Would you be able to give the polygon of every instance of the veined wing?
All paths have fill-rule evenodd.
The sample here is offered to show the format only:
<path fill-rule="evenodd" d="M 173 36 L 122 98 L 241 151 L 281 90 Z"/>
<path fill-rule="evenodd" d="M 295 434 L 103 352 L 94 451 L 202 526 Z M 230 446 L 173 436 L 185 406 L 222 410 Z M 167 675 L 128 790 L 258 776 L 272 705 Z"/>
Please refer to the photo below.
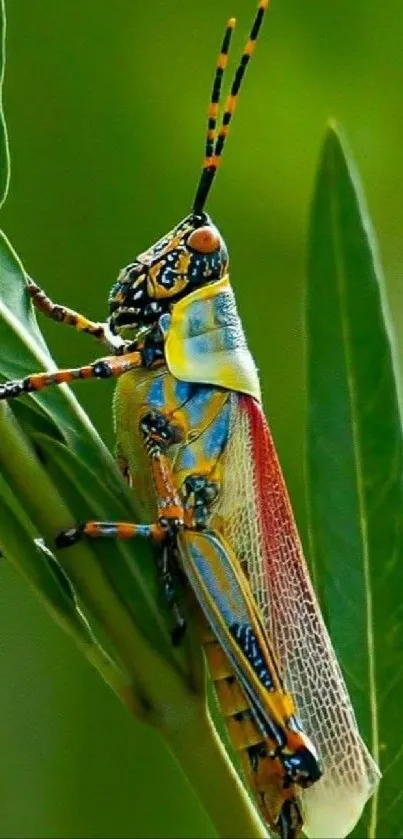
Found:
<path fill-rule="evenodd" d="M 322 618 L 303 555 L 286 488 L 270 433 L 260 406 L 253 398 L 240 396 L 234 415 L 227 453 L 222 500 L 218 513 L 222 520 L 222 530 L 242 564 L 278 659 L 285 684 L 295 701 L 304 729 L 317 748 L 324 772 L 322 780 L 303 793 L 304 831 L 309 837 L 345 837 L 352 830 L 380 777 L 379 771 L 361 738 L 343 677 Z"/>

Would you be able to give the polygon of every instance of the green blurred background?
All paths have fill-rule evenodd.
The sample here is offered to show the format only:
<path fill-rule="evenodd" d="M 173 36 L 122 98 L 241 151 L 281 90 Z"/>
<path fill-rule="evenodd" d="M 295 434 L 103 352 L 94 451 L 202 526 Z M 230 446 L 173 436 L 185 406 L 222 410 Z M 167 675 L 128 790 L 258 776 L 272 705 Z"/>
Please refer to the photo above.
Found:
<path fill-rule="evenodd" d="M 4 98 L 12 156 L 12 182 L 1 223 L 30 272 L 52 297 L 97 318 L 103 318 L 109 289 L 120 268 L 187 213 L 199 171 L 207 102 L 215 57 L 226 17 L 238 16 L 235 53 L 241 49 L 254 11 L 254 0 L 153 1 L 108 0 L 8 0 L 8 57 Z M 345 128 L 360 170 L 380 242 L 392 316 L 397 336 L 403 325 L 402 267 L 403 191 L 403 8 L 396 0 L 339 0 L 334 2 L 274 0 L 259 47 L 253 61 L 209 209 L 227 240 L 232 258 L 232 276 L 247 333 L 261 373 L 265 402 L 302 531 L 304 526 L 303 439 L 304 422 L 303 309 L 304 271 L 308 208 L 324 125 L 331 115 Z M 209 837 L 215 834 L 182 775 L 155 734 L 132 722 L 100 680 L 38 606 L 30 592 L 9 568 L 2 564 L 0 576 L 0 837 Z M 61 366 L 93 360 L 98 351 L 88 339 L 43 322 L 43 330 Z M 75 391 L 109 445 L 112 441 L 109 383 L 78 385 Z"/>

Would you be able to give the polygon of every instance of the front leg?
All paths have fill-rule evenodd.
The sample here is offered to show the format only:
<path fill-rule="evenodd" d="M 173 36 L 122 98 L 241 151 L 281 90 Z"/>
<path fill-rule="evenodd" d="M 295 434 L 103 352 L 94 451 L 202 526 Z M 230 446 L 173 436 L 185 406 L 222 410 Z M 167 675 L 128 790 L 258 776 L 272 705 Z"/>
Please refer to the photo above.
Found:
<path fill-rule="evenodd" d="M 118 377 L 129 370 L 142 366 L 143 360 L 141 352 L 136 351 L 120 356 L 111 356 L 99 359 L 91 364 L 77 368 L 70 368 L 53 372 L 45 372 L 30 375 L 20 380 L 12 380 L 0 385 L 0 400 L 6 400 L 42 390 L 49 386 L 85 379 Z"/>
<path fill-rule="evenodd" d="M 62 305 L 54 303 L 36 283 L 30 278 L 28 278 L 27 289 L 29 295 L 36 309 L 46 316 L 56 321 L 70 326 L 76 330 L 90 335 L 99 341 L 107 345 L 112 349 L 118 350 L 119 346 L 123 346 L 124 342 L 119 338 L 112 335 L 107 324 L 93 321 L 80 313 Z"/>

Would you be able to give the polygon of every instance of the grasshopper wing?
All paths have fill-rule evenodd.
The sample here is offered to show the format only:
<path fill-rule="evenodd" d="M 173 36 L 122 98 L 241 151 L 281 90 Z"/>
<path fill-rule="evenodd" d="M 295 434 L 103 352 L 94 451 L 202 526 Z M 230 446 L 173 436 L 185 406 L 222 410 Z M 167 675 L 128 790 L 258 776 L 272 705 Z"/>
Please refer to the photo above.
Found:
<path fill-rule="evenodd" d="M 223 533 L 244 569 L 280 666 L 282 679 L 296 702 L 298 714 L 304 729 L 318 751 L 323 771 L 323 778 L 311 788 L 303 792 L 304 831 L 310 837 L 345 837 L 354 827 L 366 802 L 378 783 L 380 773 L 361 738 L 346 686 L 317 602 L 302 551 L 286 488 L 270 433 L 260 406 L 252 397 L 239 396 L 234 413 L 224 472 L 224 483 L 218 515 Z"/>
<path fill-rule="evenodd" d="M 311 781 L 318 773 L 315 750 L 302 731 L 295 717 L 295 707 L 292 699 L 285 689 L 269 641 L 262 627 L 258 611 L 245 576 L 231 548 L 220 534 L 210 531 L 185 531 L 178 536 L 178 547 L 185 572 L 202 609 L 218 641 L 225 652 L 250 702 L 250 707 L 262 735 L 272 743 L 273 752 L 287 748 L 315 771 Z"/>

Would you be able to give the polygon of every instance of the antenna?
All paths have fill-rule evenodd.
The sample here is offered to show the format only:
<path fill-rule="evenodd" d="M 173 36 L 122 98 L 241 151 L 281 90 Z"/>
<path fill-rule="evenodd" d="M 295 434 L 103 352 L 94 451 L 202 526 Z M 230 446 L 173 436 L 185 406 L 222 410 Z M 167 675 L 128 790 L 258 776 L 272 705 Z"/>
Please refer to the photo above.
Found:
<path fill-rule="evenodd" d="M 232 17 L 228 22 L 216 67 L 208 113 L 208 121 L 205 150 L 205 157 L 193 205 L 193 212 L 198 214 L 202 212 L 204 207 L 220 162 L 225 142 L 229 132 L 229 126 L 235 110 L 242 82 L 249 62 L 254 50 L 256 42 L 263 20 L 264 14 L 269 4 L 269 0 L 260 0 L 255 18 L 246 44 L 234 76 L 229 95 L 226 102 L 220 128 L 217 135 L 216 130 L 222 82 L 224 71 L 227 64 L 230 41 L 236 22 Z"/>

